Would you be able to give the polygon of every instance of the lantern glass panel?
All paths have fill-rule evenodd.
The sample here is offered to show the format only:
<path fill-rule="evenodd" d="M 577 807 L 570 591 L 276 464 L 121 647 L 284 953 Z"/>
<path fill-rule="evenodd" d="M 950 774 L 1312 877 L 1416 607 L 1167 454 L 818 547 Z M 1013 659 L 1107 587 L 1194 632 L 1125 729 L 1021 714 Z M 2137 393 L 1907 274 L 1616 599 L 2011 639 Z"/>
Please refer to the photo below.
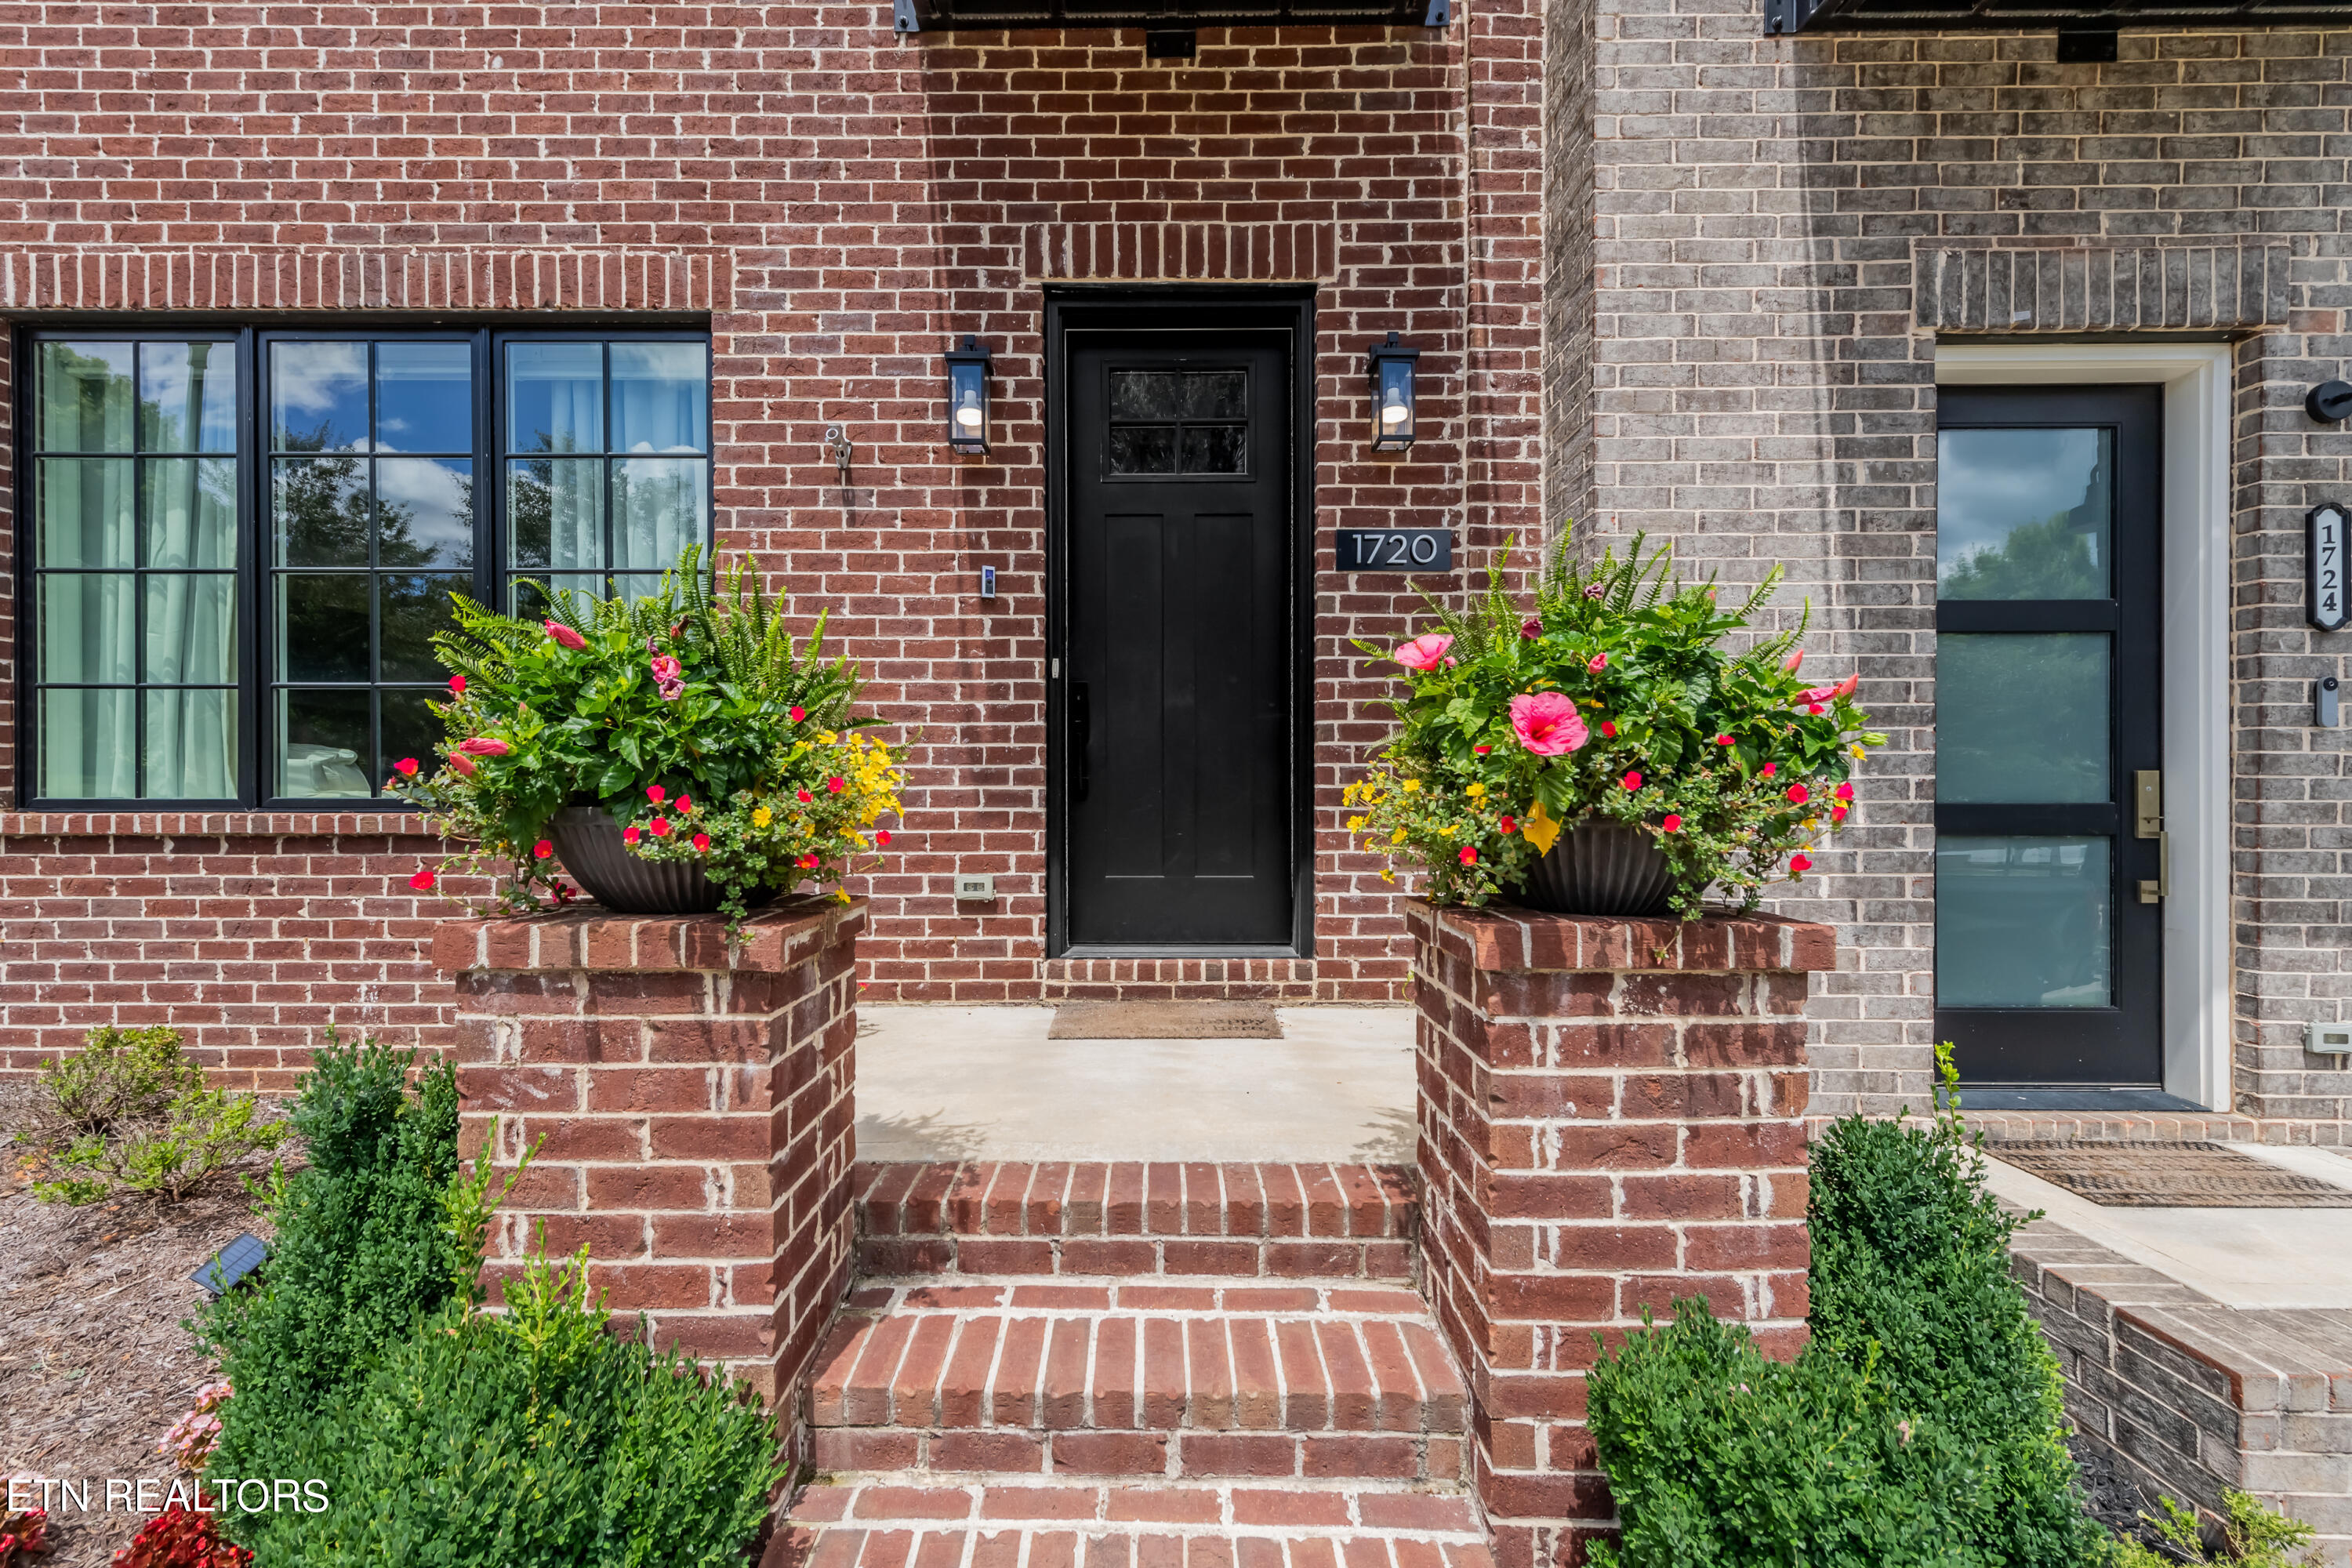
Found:
<path fill-rule="evenodd" d="M 950 445 L 958 450 L 986 451 L 988 412 L 985 365 L 979 363 L 954 363 L 950 365 L 950 410 L 949 435 Z"/>
<path fill-rule="evenodd" d="M 1373 441 L 1376 449 L 1400 449 L 1412 444 L 1415 437 L 1413 362 L 1408 359 L 1378 359 L 1371 416 Z"/>

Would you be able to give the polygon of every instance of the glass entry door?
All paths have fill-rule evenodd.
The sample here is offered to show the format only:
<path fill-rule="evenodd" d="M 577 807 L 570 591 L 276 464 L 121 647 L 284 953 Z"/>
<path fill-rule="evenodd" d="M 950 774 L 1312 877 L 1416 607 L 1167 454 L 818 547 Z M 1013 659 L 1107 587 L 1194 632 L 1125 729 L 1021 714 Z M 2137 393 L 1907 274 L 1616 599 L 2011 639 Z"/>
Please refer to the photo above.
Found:
<path fill-rule="evenodd" d="M 1937 642 L 1936 977 L 1938 1037 L 1953 1041 L 1964 1079 L 1983 1085 L 2145 1086 L 2161 1079 L 2161 842 L 2132 809 L 2159 780 L 2160 389 L 1944 387 L 1939 394 Z"/>

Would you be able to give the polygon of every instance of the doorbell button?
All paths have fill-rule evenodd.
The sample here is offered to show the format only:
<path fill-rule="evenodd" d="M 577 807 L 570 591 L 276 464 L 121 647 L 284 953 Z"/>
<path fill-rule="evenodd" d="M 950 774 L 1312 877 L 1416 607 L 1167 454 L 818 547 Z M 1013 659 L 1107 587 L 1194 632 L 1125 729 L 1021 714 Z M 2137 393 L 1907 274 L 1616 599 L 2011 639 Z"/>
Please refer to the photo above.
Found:
<path fill-rule="evenodd" d="M 2336 677 L 2331 676 L 2318 680 L 2315 692 L 2316 727 L 2333 728 L 2340 727 L 2340 700 L 2339 681 Z"/>

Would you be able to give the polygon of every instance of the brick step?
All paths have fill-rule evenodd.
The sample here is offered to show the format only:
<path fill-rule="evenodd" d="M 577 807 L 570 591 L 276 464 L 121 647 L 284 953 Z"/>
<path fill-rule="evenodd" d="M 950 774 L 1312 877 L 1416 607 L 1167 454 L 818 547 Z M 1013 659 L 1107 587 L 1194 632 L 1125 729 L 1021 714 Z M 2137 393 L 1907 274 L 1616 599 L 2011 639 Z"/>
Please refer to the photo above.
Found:
<path fill-rule="evenodd" d="M 1408 1167 L 1349 1163 L 870 1163 L 858 1165 L 854 1184 L 861 1273 L 891 1276 L 931 1274 L 1232 1277 L 1410 1279 L 1418 1206 L 1413 1173 Z"/>
<path fill-rule="evenodd" d="M 1494 1568 L 1474 1503 L 1465 1494 L 1371 1485 L 1309 1489 L 1243 1484 L 1137 1487 L 1089 1484 L 924 1483 L 920 1478 L 862 1477 L 842 1484 L 811 1486 L 796 1500 L 761 1568 Z"/>
<path fill-rule="evenodd" d="M 1176 1479 L 1239 1477 L 1450 1481 L 1462 1475 L 1464 1387 L 1418 1297 L 1410 1290 L 1343 1280 L 1286 1282 L 1206 1279 L 1190 1282 L 1038 1279 L 865 1281 L 854 1293 L 816 1362 L 811 1401 L 818 1468 Z"/>

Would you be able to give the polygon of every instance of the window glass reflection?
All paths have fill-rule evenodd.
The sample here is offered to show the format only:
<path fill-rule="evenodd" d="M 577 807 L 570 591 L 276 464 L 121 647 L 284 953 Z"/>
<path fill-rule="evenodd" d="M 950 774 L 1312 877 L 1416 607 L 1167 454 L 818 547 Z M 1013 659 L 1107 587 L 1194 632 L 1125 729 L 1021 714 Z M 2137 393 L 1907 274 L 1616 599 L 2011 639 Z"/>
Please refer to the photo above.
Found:
<path fill-rule="evenodd" d="M 1936 932 L 1937 999 L 1938 1006 L 2102 1007 L 2112 1005 L 2110 841 L 2103 837 L 1940 837 L 1937 846 Z"/>
<path fill-rule="evenodd" d="M 2111 592 L 2113 519 L 2113 432 L 2089 428 L 1987 429 L 1955 428 L 1939 431 L 1937 473 L 1937 593 L 1943 598 L 1985 600 L 2105 598 Z"/>

